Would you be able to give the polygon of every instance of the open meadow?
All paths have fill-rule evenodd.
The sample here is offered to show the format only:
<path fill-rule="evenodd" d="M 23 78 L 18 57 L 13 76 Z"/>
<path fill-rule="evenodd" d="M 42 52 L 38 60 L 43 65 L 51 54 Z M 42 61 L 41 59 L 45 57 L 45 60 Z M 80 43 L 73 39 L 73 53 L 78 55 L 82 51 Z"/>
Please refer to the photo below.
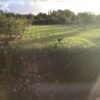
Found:
<path fill-rule="evenodd" d="M 87 26 L 83 25 L 79 26 L 79 25 L 68 26 L 64 25 L 36 25 L 28 27 L 24 33 L 23 32 L 23 36 L 22 40 L 15 39 L 17 40 L 12 42 L 11 42 L 13 46 L 14 47 L 18 46 L 19 47 L 31 48 L 38 47 L 52 47 L 56 45 L 54 44 L 58 44 L 58 48 L 61 47 L 69 47 L 67 48 L 74 47 L 82 47 L 84 48 L 99 47 L 100 43 L 99 38 L 100 40 L 100 26 L 90 25 L 92 26 L 88 25 L 85 25 Z M 61 39 L 60 44 L 58 40 L 58 39 Z"/>

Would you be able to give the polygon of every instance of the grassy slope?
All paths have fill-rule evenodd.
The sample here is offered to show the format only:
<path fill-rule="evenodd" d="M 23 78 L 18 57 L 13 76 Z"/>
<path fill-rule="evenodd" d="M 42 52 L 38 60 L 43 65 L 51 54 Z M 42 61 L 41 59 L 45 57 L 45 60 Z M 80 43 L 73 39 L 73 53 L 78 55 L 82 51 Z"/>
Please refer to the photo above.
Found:
<path fill-rule="evenodd" d="M 63 38 L 63 39 L 60 45 L 58 46 L 70 47 L 74 47 L 79 46 L 87 48 L 90 47 L 98 47 L 100 43 L 99 40 L 100 35 L 100 31 L 99 27 L 91 26 L 74 26 L 58 25 L 46 25 L 42 26 L 32 26 L 27 29 L 23 35 L 23 39 L 18 41 L 18 40 L 12 43 L 13 47 L 22 47 L 29 48 L 45 46 L 53 46 L 58 42 L 57 39 L 59 38 Z"/>

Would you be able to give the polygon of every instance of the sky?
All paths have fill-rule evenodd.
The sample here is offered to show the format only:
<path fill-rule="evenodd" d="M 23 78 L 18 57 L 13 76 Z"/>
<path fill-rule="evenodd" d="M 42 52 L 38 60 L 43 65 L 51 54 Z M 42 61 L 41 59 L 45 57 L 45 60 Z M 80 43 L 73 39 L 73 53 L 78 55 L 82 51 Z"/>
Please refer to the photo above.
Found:
<path fill-rule="evenodd" d="M 0 0 L 0 9 L 6 10 L 11 12 L 25 14 L 31 13 L 33 14 L 37 14 L 41 12 L 47 13 L 50 10 L 56 10 L 60 9 L 65 10 L 63 9 L 68 9 L 76 13 L 81 12 L 91 12 L 96 14 L 100 14 L 100 1 L 98 0 Z"/>

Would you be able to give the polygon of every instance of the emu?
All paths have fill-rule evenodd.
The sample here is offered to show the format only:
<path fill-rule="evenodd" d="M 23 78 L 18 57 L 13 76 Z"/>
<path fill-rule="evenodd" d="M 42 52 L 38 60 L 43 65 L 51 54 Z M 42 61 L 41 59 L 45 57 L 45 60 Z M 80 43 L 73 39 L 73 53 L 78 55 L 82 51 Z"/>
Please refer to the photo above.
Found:
<path fill-rule="evenodd" d="M 58 43 L 60 43 L 63 39 L 64 38 L 58 38 Z"/>
<path fill-rule="evenodd" d="M 55 47 L 56 49 L 59 43 L 60 45 L 60 42 L 64 39 L 62 38 L 58 38 L 57 41 L 59 42 L 55 43 Z"/>

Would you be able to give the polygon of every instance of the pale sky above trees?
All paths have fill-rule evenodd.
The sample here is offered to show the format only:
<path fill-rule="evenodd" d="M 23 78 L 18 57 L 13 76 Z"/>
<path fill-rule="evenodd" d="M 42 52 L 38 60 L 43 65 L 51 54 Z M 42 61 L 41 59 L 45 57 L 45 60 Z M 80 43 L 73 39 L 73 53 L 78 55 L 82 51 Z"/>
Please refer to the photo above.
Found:
<path fill-rule="evenodd" d="M 17 13 L 24 13 L 22 14 L 31 13 L 36 14 L 40 12 L 48 12 L 49 9 L 54 10 L 63 9 L 61 10 L 68 9 L 74 11 L 75 13 L 82 12 L 90 12 L 90 11 L 96 14 L 100 14 L 100 1 L 98 0 L 0 0 L 0 8 L 6 10 Z"/>

